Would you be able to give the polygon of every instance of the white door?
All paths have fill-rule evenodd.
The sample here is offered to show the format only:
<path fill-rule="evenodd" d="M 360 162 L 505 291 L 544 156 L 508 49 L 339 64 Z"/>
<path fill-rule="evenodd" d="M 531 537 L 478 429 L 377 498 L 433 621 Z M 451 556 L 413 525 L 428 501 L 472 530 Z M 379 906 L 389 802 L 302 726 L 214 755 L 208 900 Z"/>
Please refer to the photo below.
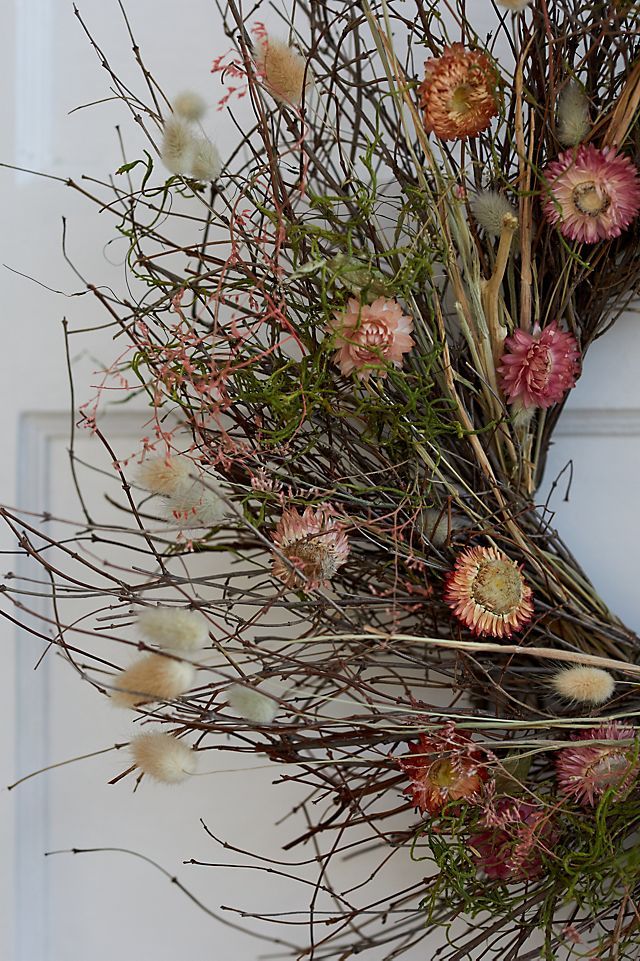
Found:
<path fill-rule="evenodd" d="M 204 914 L 152 865 L 129 854 L 112 852 L 44 857 L 44 852 L 73 848 L 123 848 L 154 859 L 225 920 L 260 931 L 265 927 L 220 908 L 224 905 L 260 913 L 301 911 L 285 920 L 301 920 L 311 894 L 300 883 L 258 871 L 181 864 L 188 859 L 224 864 L 243 863 L 241 855 L 222 849 L 202 831 L 201 817 L 215 835 L 256 854 L 291 861 L 290 873 L 312 879 L 315 872 L 292 865 L 306 853 L 282 854 L 280 848 L 292 835 L 288 822 L 274 827 L 291 804 L 292 788 L 272 785 L 280 770 L 259 761 L 250 764 L 216 753 L 206 774 L 173 791 L 145 786 L 133 796 L 130 782 L 107 783 L 128 764 L 113 752 L 48 772 L 0 796 L 0 957 L 9 961 L 110 961 L 115 957 L 164 960 L 184 956 L 251 961 L 272 949 Z M 66 518 L 79 517 L 65 456 L 69 423 L 62 317 L 75 327 L 99 325 L 104 317 L 91 295 L 73 296 L 83 285 L 65 265 L 61 252 L 62 216 L 67 216 L 67 251 L 85 278 L 121 287 L 123 246 L 110 243 L 114 224 L 62 183 L 2 170 L 0 176 L 3 221 L 1 262 L 38 280 L 37 284 L 5 269 L 0 275 L 4 311 L 3 374 L 4 445 L 0 466 L 0 501 Z M 640 318 L 630 314 L 590 355 L 583 378 L 562 421 L 549 464 L 547 483 L 571 460 L 574 469 L 569 502 L 563 501 L 569 471 L 563 473 L 553 500 L 559 528 L 607 600 L 632 628 L 640 629 L 640 607 L 632 549 L 640 540 L 640 517 L 628 479 L 640 474 L 640 393 L 635 362 L 640 344 Z M 121 163 L 113 126 L 124 119 L 122 108 L 109 102 L 69 115 L 70 109 L 108 96 L 108 81 L 69 4 L 60 0 L 7 0 L 3 32 L 1 127 L 2 159 L 60 177 L 105 176 Z M 0 707 L 0 761 L 3 786 L 36 769 L 127 740 L 131 727 L 50 651 L 34 672 L 45 646 L 3 620 Z M 192 86 L 216 100 L 209 62 L 227 47 L 212 0 L 191 0 L 187 8 L 165 0 L 135 0 L 127 5 L 146 60 L 168 92 Z M 116 0 L 84 0 L 80 10 L 117 73 L 140 83 Z M 99 361 L 112 359 L 113 345 L 98 333 L 90 341 L 91 356 L 81 356 L 86 341 L 76 337 L 72 345 L 79 397 L 87 399 Z M 106 429 L 122 454 L 135 449 L 140 428 L 134 412 L 111 416 Z M 342 865 L 336 886 L 345 889 L 366 873 L 366 862 Z M 290 942 L 305 944 L 306 929 L 275 923 L 267 931 Z M 390 885 L 420 873 L 397 858 L 386 877 Z M 211 123 L 221 144 L 232 133 L 223 113 L 211 113 Z M 79 454 L 91 462 L 99 458 L 94 441 L 85 436 Z M 2 571 L 27 570 L 20 558 L 3 555 Z M 3 549 L 12 547 L 3 527 Z M 424 946 L 410 957 L 425 958 Z"/>

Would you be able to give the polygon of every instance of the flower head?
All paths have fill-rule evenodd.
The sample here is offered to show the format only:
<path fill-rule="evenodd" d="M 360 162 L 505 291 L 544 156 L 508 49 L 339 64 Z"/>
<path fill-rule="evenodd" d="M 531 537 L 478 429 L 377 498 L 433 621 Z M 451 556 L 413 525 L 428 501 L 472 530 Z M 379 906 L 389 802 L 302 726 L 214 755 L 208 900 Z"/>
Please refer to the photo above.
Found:
<path fill-rule="evenodd" d="M 557 129 L 559 141 L 568 146 L 577 146 L 587 135 L 591 127 L 589 111 L 589 102 L 583 89 L 578 83 L 571 81 L 562 91 L 558 100 L 558 124 Z"/>
<path fill-rule="evenodd" d="M 367 379 L 373 371 L 383 378 L 389 364 L 400 366 L 403 354 L 412 349 L 414 342 L 410 335 L 413 329 L 412 318 L 403 314 L 400 305 L 394 300 L 379 296 L 371 305 L 362 304 L 357 298 L 350 298 L 345 311 L 335 313 L 328 326 L 329 332 L 334 334 L 337 349 L 333 359 L 345 376 L 354 373 L 359 379 Z"/>
<path fill-rule="evenodd" d="M 532 0 L 497 0 L 498 5 L 506 8 L 514 13 L 523 12 L 530 4 Z"/>
<path fill-rule="evenodd" d="M 498 369 L 502 389 L 509 402 L 524 408 L 547 408 L 562 400 L 566 392 L 574 386 L 580 369 L 579 361 L 580 353 L 577 343 L 572 334 L 560 330 L 556 320 L 542 330 L 537 325 L 532 334 L 520 329 L 504 341 L 505 350 Z"/>
<path fill-rule="evenodd" d="M 484 190 L 476 193 L 470 200 L 470 206 L 473 214 L 480 227 L 490 236 L 496 238 L 502 234 L 504 217 L 508 215 L 517 217 L 517 212 L 505 195 L 493 190 Z"/>
<path fill-rule="evenodd" d="M 499 100 L 498 91 L 499 75 L 494 64 L 485 53 L 467 50 L 459 42 L 445 48 L 441 56 L 425 61 L 425 77 L 420 86 L 420 104 L 424 111 L 424 124 L 426 130 L 444 140 L 457 140 L 475 136 L 488 127 L 491 120 L 498 112 Z"/>
<path fill-rule="evenodd" d="M 192 687 L 195 677 L 195 669 L 192 664 L 159 654 L 150 654 L 139 658 L 114 678 L 111 700 L 114 705 L 121 707 L 132 708 L 145 703 L 158 700 L 167 701 L 175 699 L 185 693 Z"/>
<path fill-rule="evenodd" d="M 405 791 L 419 810 L 433 815 L 439 813 L 449 802 L 463 800 L 469 801 L 477 799 L 483 782 L 488 779 L 488 772 L 481 763 L 482 753 L 474 746 L 469 735 L 446 726 L 443 730 L 430 735 L 421 734 L 418 741 L 409 744 L 409 753 L 398 760 L 399 765 L 411 780 Z"/>
<path fill-rule="evenodd" d="M 595 704 L 601 704 L 610 699 L 615 689 L 615 682 L 611 674 L 603 669 L 586 666 L 578 665 L 560 670 L 552 679 L 553 688 L 559 695 L 567 700 Z"/>
<path fill-rule="evenodd" d="M 555 759 L 559 792 L 574 798 L 581 805 L 595 806 L 598 798 L 610 789 L 614 789 L 616 801 L 621 799 L 628 791 L 637 777 L 639 766 L 636 745 L 597 744 L 591 743 L 598 740 L 603 741 L 633 740 L 637 737 L 635 729 L 613 722 L 574 735 L 574 744 L 559 751 Z"/>
<path fill-rule="evenodd" d="M 524 626 L 531 619 L 533 612 L 532 593 L 525 581 L 519 566 L 502 552 L 494 548 L 475 547 L 467 550 L 457 557 L 454 568 L 448 578 L 445 591 L 445 600 L 458 619 L 477 635 L 487 634 L 497 637 L 507 637 Z"/>
<path fill-rule="evenodd" d="M 495 808 L 487 818 L 487 829 L 470 837 L 469 842 L 475 861 L 487 877 L 504 881 L 513 881 L 531 879 L 539 876 L 544 870 L 543 856 L 553 844 L 557 833 L 544 809 L 536 804 L 504 798 L 497 801 Z"/>
<path fill-rule="evenodd" d="M 179 116 L 191 122 L 197 122 L 203 118 L 207 110 L 207 104 L 201 95 L 194 91 L 189 90 L 185 90 L 175 96 L 172 103 L 173 111 Z"/>
<path fill-rule="evenodd" d="M 256 45 L 256 63 L 259 73 L 271 95 L 278 101 L 290 104 L 297 104 L 301 101 L 307 80 L 306 61 L 299 53 L 284 41 L 261 34 Z"/>
<path fill-rule="evenodd" d="M 325 585 L 345 562 L 349 553 L 348 541 L 342 525 L 331 507 L 323 506 L 316 510 L 307 506 L 302 515 L 293 507 L 284 511 L 275 531 L 274 542 L 288 563 L 279 556 L 274 556 L 272 573 L 291 588 L 310 590 Z"/>
<path fill-rule="evenodd" d="M 194 466 L 188 458 L 181 456 L 157 456 L 155 457 L 147 457 L 139 464 L 136 474 L 136 480 L 138 484 L 150 493 L 166 496 L 174 494 L 188 482 L 190 471 L 195 470 Z"/>
<path fill-rule="evenodd" d="M 618 154 L 613 147 L 598 148 L 589 144 L 563 153 L 542 172 L 546 182 L 547 195 L 543 202 L 543 210 L 548 221 L 559 226 L 560 232 L 569 239 L 587 243 L 592 243 L 617 237 L 629 226 L 640 210 L 640 176 L 637 168 L 627 156 Z"/>
<path fill-rule="evenodd" d="M 161 151 L 161 158 L 166 168 L 173 174 L 188 176 L 190 172 L 195 148 L 196 138 L 189 122 L 181 117 L 174 114 L 165 121 Z"/>
<path fill-rule="evenodd" d="M 207 137 L 200 137 L 195 139 L 190 171 L 193 177 L 204 182 L 214 181 L 219 177 L 222 167 L 222 163 L 218 149 Z"/>
<path fill-rule="evenodd" d="M 196 771 L 197 763 L 196 753 L 185 743 L 166 733 L 156 732 L 151 732 L 136 736 L 131 740 L 129 748 L 136 766 L 145 774 L 157 781 L 169 784 L 178 783 Z"/>
<path fill-rule="evenodd" d="M 209 634 L 207 622 L 200 612 L 174 607 L 148 607 L 139 613 L 137 619 L 137 625 L 140 632 L 146 640 L 164 649 L 176 651 L 194 651 L 204 647 L 207 642 Z"/>
<path fill-rule="evenodd" d="M 239 684 L 233 684 L 228 690 L 228 703 L 232 710 L 238 715 L 252 723 L 260 725 L 268 725 L 272 724 L 279 710 L 279 705 L 273 698 L 263 693 L 259 689 Z"/>

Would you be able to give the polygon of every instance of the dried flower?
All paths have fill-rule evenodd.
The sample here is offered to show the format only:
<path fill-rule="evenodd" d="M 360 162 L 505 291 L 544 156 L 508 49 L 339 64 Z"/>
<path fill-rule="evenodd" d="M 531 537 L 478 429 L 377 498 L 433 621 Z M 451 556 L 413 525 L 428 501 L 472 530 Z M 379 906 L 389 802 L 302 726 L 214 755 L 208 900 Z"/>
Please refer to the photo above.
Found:
<path fill-rule="evenodd" d="M 149 654 L 133 662 L 130 667 L 120 672 L 113 680 L 111 698 L 113 705 L 130 708 L 155 700 L 170 701 L 182 695 L 192 687 L 195 677 L 195 669 L 192 664 L 158 654 Z"/>
<path fill-rule="evenodd" d="M 197 122 L 203 118 L 207 110 L 207 105 L 203 97 L 194 91 L 187 90 L 178 94 L 174 99 L 172 105 L 174 113 L 188 121 Z"/>
<path fill-rule="evenodd" d="M 566 392 L 574 386 L 580 369 L 579 361 L 580 353 L 577 343 L 572 334 L 560 330 L 556 320 L 542 330 L 537 325 L 532 334 L 518 328 L 504 343 L 505 349 L 498 368 L 501 387 L 508 401 L 524 408 L 547 408 L 562 400 Z"/>
<path fill-rule="evenodd" d="M 425 77 L 420 86 L 420 104 L 424 111 L 424 123 L 426 131 L 446 140 L 457 140 L 475 136 L 489 126 L 491 119 L 498 113 L 499 101 L 498 93 L 499 75 L 495 66 L 485 53 L 466 50 L 462 44 L 455 43 L 445 49 L 440 57 L 430 59 L 425 64 Z"/>
<path fill-rule="evenodd" d="M 138 466 L 135 479 L 140 486 L 151 493 L 166 496 L 176 493 L 188 481 L 190 472 L 194 469 L 188 458 L 177 456 L 167 456 L 165 457 L 148 457 Z"/>
<path fill-rule="evenodd" d="M 228 507 L 216 490 L 212 489 L 216 484 L 211 476 L 207 474 L 207 484 L 191 480 L 177 488 L 167 500 L 167 511 L 178 524 L 185 528 L 209 528 L 217 525 L 228 515 Z"/>
<path fill-rule="evenodd" d="M 589 102 L 583 89 L 578 83 L 571 81 L 561 92 L 558 101 L 558 125 L 557 129 L 559 141 L 567 146 L 577 146 L 587 135 L 591 126 L 589 112 Z"/>
<path fill-rule="evenodd" d="M 595 806 L 598 798 L 610 789 L 614 789 L 616 801 L 622 799 L 636 779 L 638 772 L 637 743 L 630 746 L 596 744 L 589 742 L 598 741 L 636 740 L 636 730 L 613 722 L 574 735 L 574 744 L 559 751 L 555 759 L 559 792 L 574 798 L 581 805 Z"/>
<path fill-rule="evenodd" d="M 590 144 L 563 153 L 543 171 L 548 194 L 543 201 L 543 210 L 550 224 L 558 224 L 561 233 L 569 239 L 589 243 L 618 237 L 635 218 L 640 210 L 640 179 L 638 169 L 627 156 L 618 154 L 613 147 L 598 148 Z"/>
<path fill-rule="evenodd" d="M 209 633 L 207 621 L 201 614 L 195 611 L 171 607 L 152 607 L 144 609 L 138 616 L 137 625 L 142 635 L 150 642 L 156 644 L 163 649 L 186 652 L 194 651 L 204 647 L 207 642 Z"/>
<path fill-rule="evenodd" d="M 256 49 L 256 64 L 259 73 L 271 95 L 280 102 L 291 104 L 297 104 L 301 101 L 307 80 L 306 73 L 306 61 L 299 53 L 285 42 L 265 35 L 259 42 Z"/>
<path fill-rule="evenodd" d="M 307 506 L 302 515 L 293 507 L 284 511 L 275 531 L 274 543 L 291 564 L 286 564 L 281 557 L 275 555 L 273 563 L 273 574 L 285 583 L 286 587 L 309 590 L 325 585 L 345 562 L 349 553 L 348 539 L 333 509 L 327 505 L 315 510 Z"/>
<path fill-rule="evenodd" d="M 198 180 L 207 182 L 216 180 L 219 176 L 222 168 L 222 161 L 217 147 L 206 137 L 200 137 L 195 141 L 190 170 L 192 176 Z"/>
<path fill-rule="evenodd" d="M 517 211 L 503 194 L 492 190 L 485 190 L 477 193 L 471 197 L 470 202 L 471 210 L 480 227 L 490 236 L 496 238 L 501 235 L 504 217 L 508 215 L 517 217 Z"/>
<path fill-rule="evenodd" d="M 404 314 L 397 301 L 380 296 L 370 305 L 362 304 L 359 299 L 349 298 L 345 312 L 335 312 L 327 328 L 334 335 L 337 348 L 333 359 L 345 376 L 354 373 L 359 379 L 367 379 L 374 370 L 381 377 L 386 376 L 386 367 L 390 364 L 400 366 L 403 354 L 412 349 L 414 342 L 410 335 L 413 329 L 412 318 Z"/>
<path fill-rule="evenodd" d="M 467 550 L 458 556 L 453 570 L 446 581 L 445 600 L 458 619 L 476 634 L 487 634 L 498 637 L 510 637 L 513 631 L 519 630 L 531 619 L 533 612 L 532 593 L 522 575 L 520 567 L 502 552 L 494 548 L 475 547 Z"/>
<path fill-rule="evenodd" d="M 234 712 L 252 723 L 263 725 L 272 724 L 278 711 L 278 703 L 273 699 L 254 688 L 234 683 L 228 690 L 228 699 L 229 705 Z"/>
<path fill-rule="evenodd" d="M 558 835 L 549 817 L 540 805 L 503 798 L 498 800 L 489 820 L 487 829 L 470 837 L 469 844 L 476 862 L 487 877 L 505 881 L 527 880 L 537 877 L 544 871 L 543 855 L 549 851 Z"/>
<path fill-rule="evenodd" d="M 605 670 L 593 667 L 583 666 L 574 666 L 559 671 L 552 679 L 552 684 L 556 692 L 562 697 L 571 701 L 584 702 L 599 705 L 610 699 L 615 689 L 615 682 L 611 674 Z"/>
<path fill-rule="evenodd" d="M 129 748 L 136 766 L 145 774 L 157 781 L 169 784 L 174 784 L 184 780 L 187 776 L 195 773 L 197 766 L 197 757 L 195 752 L 182 741 L 166 733 L 155 732 L 142 734 L 132 738 Z"/>
<path fill-rule="evenodd" d="M 501 6 L 515 13 L 522 12 L 529 6 L 532 0 L 496 0 L 499 6 Z"/>
<path fill-rule="evenodd" d="M 190 175 L 196 140 L 191 125 L 181 117 L 173 115 L 166 119 L 163 130 L 163 137 L 161 149 L 161 159 L 167 169 L 173 174 L 186 176 Z"/>
<path fill-rule="evenodd" d="M 483 755 L 473 744 L 469 735 L 453 730 L 447 725 L 442 731 L 430 736 L 421 734 L 418 741 L 409 744 L 409 753 L 398 759 L 399 766 L 409 776 L 411 783 L 404 791 L 419 810 L 433 815 L 439 813 L 449 802 L 462 800 L 469 801 L 477 799 L 483 782 L 489 777 L 486 768 L 480 763 Z"/>

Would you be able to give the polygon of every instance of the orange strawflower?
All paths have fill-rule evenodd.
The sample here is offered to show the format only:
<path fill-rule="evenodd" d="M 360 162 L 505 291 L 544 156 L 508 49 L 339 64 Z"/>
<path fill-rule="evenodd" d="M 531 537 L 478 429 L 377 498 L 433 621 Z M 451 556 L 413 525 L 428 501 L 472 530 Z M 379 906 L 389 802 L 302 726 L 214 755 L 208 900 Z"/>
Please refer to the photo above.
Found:
<path fill-rule="evenodd" d="M 475 136 L 488 127 L 492 118 L 497 114 L 499 106 L 499 73 L 491 60 L 485 53 L 467 50 L 459 43 L 455 43 L 445 49 L 440 57 L 429 59 L 425 64 L 425 78 L 420 87 L 420 105 L 424 110 L 424 125 L 428 133 L 434 133 L 443 140 L 458 140 Z"/>
<path fill-rule="evenodd" d="M 410 783 L 403 793 L 410 796 L 415 806 L 422 812 L 437 814 L 450 802 L 461 800 L 471 801 L 477 799 L 483 782 L 487 780 L 489 775 L 485 767 L 480 763 L 483 756 L 473 745 L 470 735 L 454 730 L 452 725 L 445 725 L 440 731 L 434 732 L 432 736 L 421 734 L 418 741 L 409 744 L 409 753 L 398 760 L 400 768 L 410 777 Z"/>

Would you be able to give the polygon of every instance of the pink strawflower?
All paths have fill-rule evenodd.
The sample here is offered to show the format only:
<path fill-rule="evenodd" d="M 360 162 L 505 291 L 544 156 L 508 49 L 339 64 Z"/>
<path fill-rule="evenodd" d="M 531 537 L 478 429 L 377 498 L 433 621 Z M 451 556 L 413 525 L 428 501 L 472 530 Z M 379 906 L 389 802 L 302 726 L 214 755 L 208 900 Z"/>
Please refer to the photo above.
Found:
<path fill-rule="evenodd" d="M 561 400 L 567 391 L 575 385 L 580 369 L 580 352 L 576 341 L 572 334 L 560 330 L 556 320 L 542 330 L 536 325 L 532 334 L 520 329 L 505 340 L 505 350 L 498 369 L 502 389 L 509 402 L 517 404 L 525 408 L 547 408 Z"/>
<path fill-rule="evenodd" d="M 518 631 L 530 621 L 534 612 L 531 588 L 527 585 L 518 564 L 496 548 L 472 547 L 457 555 L 454 567 L 446 579 L 444 599 L 457 618 L 476 635 L 490 635 L 496 637 L 510 637 L 514 631 Z"/>
<path fill-rule="evenodd" d="M 345 311 L 335 313 L 328 325 L 328 331 L 334 334 L 337 348 L 333 359 L 345 376 L 354 372 L 359 379 L 367 379 L 373 370 L 381 377 L 386 376 L 385 368 L 390 364 L 401 366 L 402 355 L 413 348 L 414 342 L 410 335 L 413 329 L 412 318 L 403 314 L 400 305 L 394 300 L 379 296 L 371 305 L 362 304 L 357 298 L 350 298 Z"/>
<path fill-rule="evenodd" d="M 532 879 L 541 875 L 544 870 L 543 855 L 549 851 L 558 835 L 545 809 L 533 803 L 502 798 L 498 800 L 493 811 L 486 817 L 487 829 L 471 837 L 469 843 L 476 863 L 488 878 L 506 881 L 516 881 Z"/>
<path fill-rule="evenodd" d="M 451 725 L 446 725 L 440 730 L 430 735 L 420 734 L 418 740 L 410 743 L 408 754 L 398 759 L 399 766 L 408 776 L 410 783 L 403 793 L 409 796 L 416 807 L 422 812 L 437 814 L 451 801 L 476 801 L 483 784 L 489 777 L 486 767 L 481 763 L 485 756 L 474 746 L 470 735 L 465 732 L 459 732 Z"/>
<path fill-rule="evenodd" d="M 634 741 L 636 733 L 635 729 L 613 722 L 574 735 L 574 744 L 558 752 L 556 759 L 558 787 L 561 793 L 572 797 L 582 805 L 595 806 L 599 798 L 611 788 L 615 789 L 616 800 L 621 799 L 628 791 L 637 777 L 639 768 L 637 747 L 633 744 L 624 746 L 592 744 L 588 742 L 596 740 L 606 741 L 629 740 Z"/>
<path fill-rule="evenodd" d="M 284 511 L 275 531 L 274 542 L 284 556 L 290 563 L 286 563 L 280 556 L 274 556 L 272 572 L 289 587 L 309 590 L 325 585 L 345 562 L 349 553 L 348 540 L 343 527 L 332 508 L 327 505 L 315 510 L 308 506 L 301 516 L 294 507 Z"/>
<path fill-rule="evenodd" d="M 635 218 L 640 210 L 640 173 L 629 157 L 617 154 L 613 147 L 597 148 L 589 143 L 576 149 L 564 152 L 542 172 L 549 192 L 543 203 L 543 210 L 550 224 L 559 224 L 560 232 L 569 239 L 589 243 L 618 237 Z"/>

